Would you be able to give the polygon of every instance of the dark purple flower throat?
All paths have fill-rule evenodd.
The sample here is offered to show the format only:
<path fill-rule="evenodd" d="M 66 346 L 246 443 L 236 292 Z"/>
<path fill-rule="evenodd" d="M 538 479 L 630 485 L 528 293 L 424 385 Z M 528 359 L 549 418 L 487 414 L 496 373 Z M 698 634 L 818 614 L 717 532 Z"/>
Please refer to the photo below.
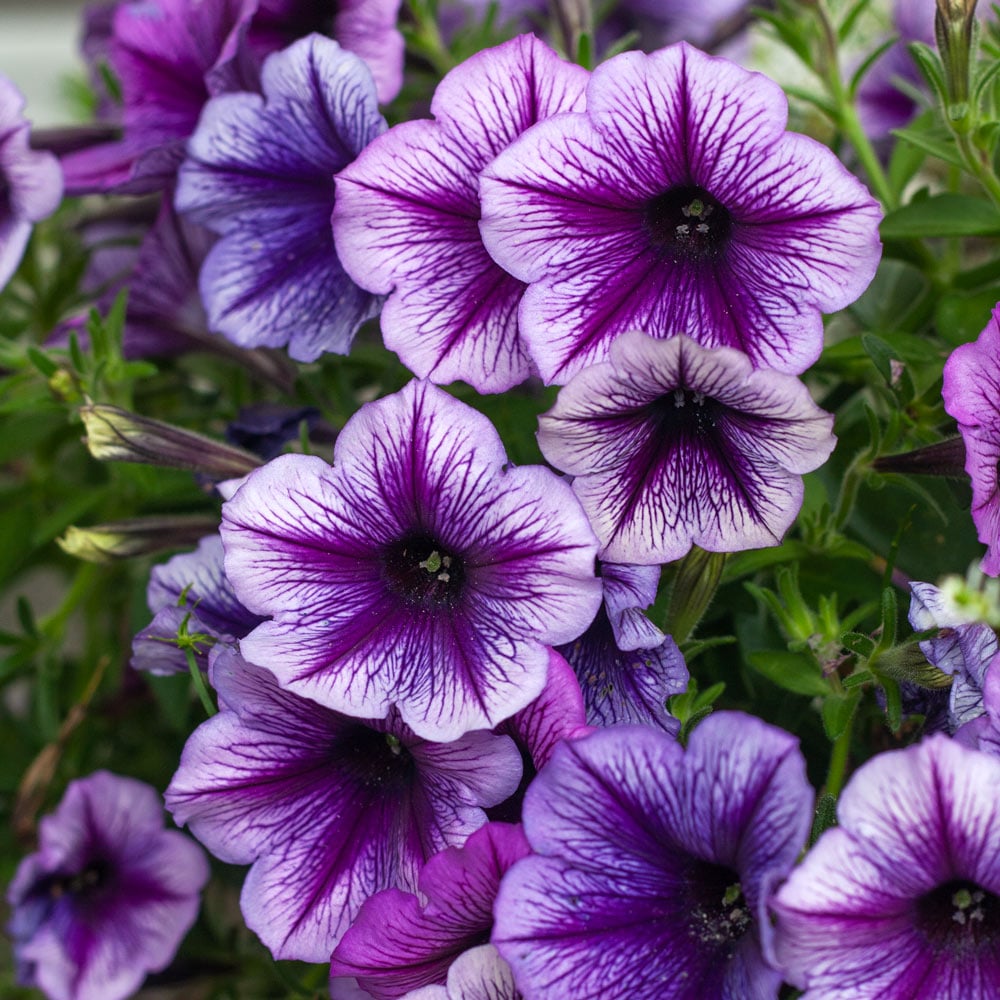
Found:
<path fill-rule="evenodd" d="M 643 207 L 643 227 L 655 252 L 663 258 L 676 264 L 687 262 L 710 262 L 719 258 L 728 244 L 732 226 L 731 216 L 723 206 L 701 187 L 689 184 L 676 186 L 648 200 Z"/>

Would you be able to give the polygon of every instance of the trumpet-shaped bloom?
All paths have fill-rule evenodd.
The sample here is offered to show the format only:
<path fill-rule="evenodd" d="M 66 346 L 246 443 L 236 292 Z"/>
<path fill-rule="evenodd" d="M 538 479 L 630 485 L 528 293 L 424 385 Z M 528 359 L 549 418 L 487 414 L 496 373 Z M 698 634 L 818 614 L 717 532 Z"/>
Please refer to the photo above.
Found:
<path fill-rule="evenodd" d="M 819 409 L 797 377 L 766 370 L 753 370 L 749 358 L 730 348 L 707 349 L 683 335 L 662 341 L 631 331 L 612 343 L 610 361 L 584 369 L 561 391 L 553 409 L 540 417 L 539 444 L 548 461 L 574 477 L 573 486 L 601 543 L 601 559 L 649 565 L 679 559 L 695 544 L 710 551 L 734 551 L 777 544 L 797 515 L 803 496 L 802 474 L 820 466 L 834 446 L 832 416 Z"/>
<path fill-rule="evenodd" d="M 396 705 L 404 722 L 425 738 L 447 740 L 473 729 L 491 728 L 535 699 L 544 686 L 550 656 L 545 645 L 570 641 L 587 627 L 599 607 L 602 586 L 593 573 L 596 541 L 569 487 L 544 467 L 510 468 L 497 433 L 485 417 L 430 384 L 414 381 L 398 393 L 363 406 L 338 435 L 332 467 L 317 457 L 286 454 L 252 473 L 222 511 L 227 573 L 241 601 L 255 613 L 274 616 L 240 642 L 245 657 L 274 671 L 282 686 L 343 713 L 381 719 Z"/>
<path fill-rule="evenodd" d="M 415 374 L 442 383 L 463 379 L 482 392 L 502 391 L 526 379 L 532 369 L 518 330 L 517 311 L 524 286 L 490 259 L 479 235 L 479 172 L 523 131 L 551 114 L 580 109 L 588 73 L 564 61 L 533 36 L 524 36 L 477 54 L 450 72 L 437 87 L 431 108 L 436 120 L 403 123 L 390 130 L 338 175 L 333 225 L 338 252 L 349 274 L 370 291 L 389 295 L 380 321 L 385 342 Z"/>
<path fill-rule="evenodd" d="M 979 538 L 988 548 L 981 564 L 982 571 L 993 576 L 1000 575 L 1000 479 L 997 474 L 1000 463 L 1000 305 L 994 308 L 991 319 L 976 341 L 959 347 L 953 351 L 945 366 L 942 392 L 945 408 L 957 421 L 966 449 L 966 470 L 972 481 L 972 516 Z"/>
<path fill-rule="evenodd" d="M 202 267 L 200 285 L 211 328 L 244 347 L 285 346 L 295 360 L 311 361 L 328 351 L 346 353 L 359 324 L 376 313 L 379 301 L 352 281 L 341 266 L 334 246 L 329 217 L 334 205 L 334 174 L 348 164 L 386 125 L 378 110 L 372 77 L 364 62 L 330 40 L 314 34 L 267 58 L 261 76 L 262 95 L 247 93 L 221 95 L 208 103 L 188 146 L 188 159 L 180 171 L 175 207 L 220 235 Z"/>
<path fill-rule="evenodd" d="M 838 826 L 826 831 L 776 895 L 772 905 L 777 918 L 775 950 L 789 980 L 804 991 L 803 1000 L 938 1000 L 955 997 L 986 998 L 1000 994 L 1000 760 L 938 735 L 903 750 L 878 754 L 854 774 L 838 801 Z"/>
<path fill-rule="evenodd" d="M 224 649 L 213 659 L 211 679 L 225 708 L 191 735 L 166 795 L 168 807 L 220 860 L 252 865 L 240 899 L 245 920 L 277 957 L 325 962 L 369 895 L 393 887 L 414 891 L 422 864 L 447 846 L 458 845 L 487 820 L 482 808 L 499 802 L 515 789 L 520 777 L 520 758 L 510 738 L 472 732 L 449 744 L 430 743 L 417 737 L 395 714 L 384 720 L 351 718 L 279 689 L 271 674 L 244 661 L 235 650 Z"/>
<path fill-rule="evenodd" d="M 660 572 L 659 567 L 603 563 L 600 568 L 605 602 L 596 619 L 583 635 L 560 650 L 572 666 L 580 683 L 586 705 L 588 723 L 594 727 L 630 723 L 654 725 L 675 734 L 680 725 L 666 710 L 668 697 L 686 690 L 689 676 L 684 660 L 675 642 L 652 623 L 642 611 L 655 601 Z"/>
<path fill-rule="evenodd" d="M 838 311 L 856 299 L 870 282 L 880 257 L 878 204 L 827 148 L 804 136 L 786 132 L 787 101 L 779 86 L 766 78 L 681 43 L 648 56 L 633 52 L 614 57 L 595 69 L 586 93 L 586 112 L 557 116 L 530 129 L 484 170 L 481 183 L 483 239 L 491 255 L 509 272 L 528 284 L 518 319 L 530 354 L 546 382 L 564 383 L 584 366 L 606 359 L 611 342 L 624 331 L 640 328 L 659 338 L 685 332 L 707 346 L 731 346 L 745 352 L 756 366 L 800 373 L 819 357 L 823 339 L 822 312 Z"/>
<path fill-rule="evenodd" d="M 502 880 L 495 911 L 494 944 L 513 969 L 516 981 L 527 1000 L 558 996 L 584 1000 L 629 996 L 630 1000 L 774 1000 L 782 978 L 763 958 L 760 935 L 767 925 L 766 906 L 772 887 L 790 870 L 810 828 L 813 795 L 796 741 L 788 734 L 739 713 L 715 713 L 694 729 L 686 752 L 671 736 L 650 727 L 618 726 L 561 745 L 527 792 L 524 829 L 534 854 L 515 863 Z"/>
<path fill-rule="evenodd" d="M 427 862 L 420 874 L 418 886 L 421 897 L 392 888 L 369 898 L 332 955 L 331 976 L 351 976 L 377 1000 L 393 1000 L 420 986 L 445 982 L 450 965 L 467 949 L 487 942 L 493 925 L 493 906 L 503 873 L 530 851 L 520 827 L 501 823 L 490 823 L 473 833 L 461 848 L 449 848 Z"/>
<path fill-rule="evenodd" d="M 204 852 L 182 833 L 164 829 L 164 810 L 156 790 L 143 783 L 102 771 L 71 783 L 55 812 L 41 820 L 38 851 L 22 861 L 7 892 L 13 913 L 9 927 L 22 983 L 39 987 L 52 1000 L 122 1000 L 136 992 L 148 972 L 166 968 L 198 913 L 201 890 L 210 875 Z"/>
<path fill-rule="evenodd" d="M 63 191 L 62 178 L 58 163 L 51 154 L 32 150 L 29 145 L 29 124 L 21 115 L 24 105 L 23 97 L 10 81 L 0 75 L 0 291 L 6 285 L 19 265 L 34 223 L 52 214 L 59 205 Z"/>

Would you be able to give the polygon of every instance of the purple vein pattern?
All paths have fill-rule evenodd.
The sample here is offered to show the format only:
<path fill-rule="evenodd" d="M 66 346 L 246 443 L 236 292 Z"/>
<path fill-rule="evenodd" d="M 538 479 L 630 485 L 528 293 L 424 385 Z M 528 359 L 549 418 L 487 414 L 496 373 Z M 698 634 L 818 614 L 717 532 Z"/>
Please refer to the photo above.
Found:
<path fill-rule="evenodd" d="M 606 358 L 610 343 L 625 330 L 641 329 L 659 338 L 685 332 L 707 346 L 732 346 L 748 354 L 754 365 L 799 374 L 818 358 L 824 341 L 821 315 L 852 303 L 870 282 L 881 255 L 877 229 L 882 214 L 873 198 L 824 145 L 785 130 L 788 103 L 777 83 L 682 43 L 650 55 L 625 52 L 595 69 L 586 93 L 586 112 L 560 115 L 531 128 L 482 172 L 482 236 L 491 255 L 514 276 L 529 284 L 518 313 L 521 334 L 545 382 L 562 384 L 583 367 Z"/>

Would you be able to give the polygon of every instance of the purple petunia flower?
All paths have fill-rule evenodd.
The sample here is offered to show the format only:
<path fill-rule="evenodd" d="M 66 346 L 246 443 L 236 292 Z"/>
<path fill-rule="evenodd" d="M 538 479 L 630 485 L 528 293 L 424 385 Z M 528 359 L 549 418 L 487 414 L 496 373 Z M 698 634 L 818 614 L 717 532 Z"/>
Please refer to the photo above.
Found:
<path fill-rule="evenodd" d="M 479 172 L 529 126 L 556 113 L 581 109 L 588 73 L 566 62 L 533 36 L 522 36 L 492 49 L 480 52 L 450 72 L 437 87 L 431 107 L 436 120 L 402 123 L 380 138 L 338 176 L 333 225 L 338 252 L 349 274 L 370 291 L 389 295 L 380 321 L 385 342 L 415 374 L 443 384 L 461 378 L 481 392 L 503 391 L 527 378 L 532 369 L 518 330 L 517 309 L 525 286 L 502 269 L 488 256 L 479 233 Z"/>
<path fill-rule="evenodd" d="M 6 77 L 0 76 L 0 291 L 5 287 L 19 265 L 34 224 L 52 214 L 60 204 L 63 191 L 61 172 L 57 161 L 51 154 L 32 150 L 29 145 L 29 123 L 21 115 L 25 102 L 19 90 Z"/>
<path fill-rule="evenodd" d="M 208 653 L 219 645 L 230 645 L 256 627 L 263 619 L 247 610 L 238 599 L 224 572 L 222 539 L 217 535 L 203 538 L 195 552 L 181 554 L 152 569 L 147 590 L 147 603 L 154 617 L 150 624 L 137 634 L 133 642 L 131 666 L 159 675 L 188 671 L 187 659 L 175 641 L 182 626 L 191 637 L 199 633 L 208 639 L 194 650 L 197 664 L 204 670 L 208 668 Z"/>
<path fill-rule="evenodd" d="M 772 908 L 777 917 L 775 952 L 790 981 L 804 991 L 803 1000 L 929 1000 L 994 997 L 1000 992 L 1000 761 L 938 735 L 903 750 L 878 754 L 855 773 L 838 801 L 838 826 L 825 832 L 774 898 Z"/>
<path fill-rule="evenodd" d="M 370 898 L 336 948 L 331 959 L 331 976 L 355 977 L 359 986 L 377 1000 L 393 1000 L 420 986 L 445 982 L 450 965 L 467 949 L 487 942 L 493 925 L 493 906 L 502 875 L 518 860 L 530 852 L 520 827 L 501 823 L 490 823 L 473 833 L 461 848 L 449 848 L 429 860 L 420 873 L 418 886 L 421 897 L 395 889 L 386 890 Z"/>
<path fill-rule="evenodd" d="M 733 551 L 778 544 L 800 509 L 803 493 L 802 474 L 820 466 L 834 447 L 832 416 L 819 409 L 797 377 L 766 370 L 753 370 L 749 358 L 730 348 L 708 349 L 682 335 L 659 341 L 635 331 L 621 335 L 610 347 L 610 361 L 584 369 L 561 391 L 553 408 L 540 417 L 539 444 L 547 460 L 574 477 L 573 486 L 601 543 L 601 559 L 648 565 L 679 559 L 695 544 L 710 551 Z"/>
<path fill-rule="evenodd" d="M 486 944 L 470 949 L 457 958 L 448 971 L 446 984 L 426 986 L 407 994 L 404 1000 L 522 1000 L 522 996 L 515 983 L 512 970 L 493 945 Z"/>
<path fill-rule="evenodd" d="M 966 470 L 972 481 L 972 516 L 979 538 L 988 548 L 981 565 L 982 571 L 993 576 L 1000 575 L 1000 481 L 997 474 L 1000 461 L 1000 303 L 994 309 L 990 320 L 975 342 L 962 345 L 954 350 L 945 365 L 942 393 L 946 411 L 957 420 L 966 450 Z"/>
<path fill-rule="evenodd" d="M 162 802 L 152 786 L 102 771 L 71 783 L 55 812 L 41 820 L 38 851 L 23 859 L 7 892 L 13 915 L 7 929 L 12 938 L 21 983 L 39 987 L 53 1000 L 121 1000 L 136 992 L 148 972 L 166 968 L 199 912 L 200 892 L 210 875 L 204 852 L 182 833 L 165 829 Z"/>
<path fill-rule="evenodd" d="M 391 887 L 415 891 L 421 865 L 440 850 L 459 844 L 487 820 L 482 808 L 499 802 L 514 790 L 520 777 L 520 757 L 509 738 L 476 731 L 445 745 L 420 739 L 392 713 L 385 721 L 348 717 L 278 688 L 271 674 L 246 662 L 233 649 L 222 649 L 212 662 L 211 679 L 225 708 L 191 735 L 166 795 L 168 807 L 217 857 L 230 863 L 252 864 L 240 901 L 246 923 L 278 957 L 325 962 L 369 895 Z"/>
<path fill-rule="evenodd" d="M 580 682 L 587 709 L 587 722 L 594 727 L 628 723 L 653 725 L 673 734 L 679 730 L 679 722 L 666 711 L 668 697 L 686 690 L 690 675 L 675 641 L 655 626 L 643 612 L 655 600 L 660 574 L 659 566 L 636 566 L 604 562 L 601 567 L 604 603 L 595 620 L 584 634 L 559 650 L 572 666 Z"/>
<path fill-rule="evenodd" d="M 283 687 L 347 714 L 379 719 L 397 706 L 404 722 L 425 738 L 447 740 L 473 729 L 490 728 L 531 702 L 543 689 L 549 658 L 545 644 L 568 642 L 586 628 L 600 604 L 601 586 L 593 571 L 596 541 L 569 487 L 544 467 L 510 468 L 497 432 L 485 417 L 428 383 L 414 381 L 397 394 L 363 406 L 338 435 L 333 468 L 317 457 L 286 454 L 253 473 L 222 510 L 227 573 L 241 601 L 255 613 L 274 616 L 241 641 L 244 656 L 273 670 Z"/>
<path fill-rule="evenodd" d="M 178 210 L 221 235 L 202 268 L 200 285 L 212 328 L 242 346 L 287 346 L 292 359 L 311 362 L 327 351 L 346 353 L 360 324 L 378 311 L 378 300 L 349 279 L 337 257 L 329 220 L 334 204 L 334 175 L 387 127 L 379 112 L 370 72 L 362 61 L 330 40 L 314 34 L 267 59 L 262 72 L 263 96 L 247 93 L 223 95 L 209 102 L 189 143 L 187 161 L 181 169 L 175 203 Z"/>
<path fill-rule="evenodd" d="M 819 357 L 823 340 L 822 313 L 841 309 L 856 299 L 870 282 L 880 257 L 878 204 L 827 148 L 805 136 L 785 132 L 787 101 L 779 86 L 766 78 L 681 43 L 652 55 L 625 52 L 595 69 L 586 93 L 586 112 L 558 116 L 531 129 L 482 172 L 483 240 L 496 261 L 529 286 L 520 306 L 519 325 L 531 355 L 546 382 L 563 383 L 583 367 L 606 358 L 611 342 L 622 332 L 638 328 L 662 338 L 684 331 L 707 346 L 734 346 L 748 354 L 755 366 L 800 373 Z"/>
<path fill-rule="evenodd" d="M 791 869 L 811 823 L 813 793 L 806 780 L 804 762 L 793 736 L 738 713 L 715 713 L 695 728 L 686 751 L 669 735 L 649 727 L 616 726 L 560 746 L 528 791 L 523 825 L 534 854 L 516 863 L 501 881 L 493 942 L 510 965 L 526 1000 L 556 996 L 587 1000 L 619 996 L 640 1000 L 760 1000 L 776 998 L 782 974 L 764 962 L 760 940 L 770 888 Z"/>

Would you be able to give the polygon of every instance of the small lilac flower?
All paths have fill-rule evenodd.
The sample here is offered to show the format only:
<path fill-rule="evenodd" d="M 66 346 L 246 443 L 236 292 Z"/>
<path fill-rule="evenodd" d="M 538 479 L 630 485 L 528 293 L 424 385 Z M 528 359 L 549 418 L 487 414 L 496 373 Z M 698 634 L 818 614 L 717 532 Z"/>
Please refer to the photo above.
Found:
<path fill-rule="evenodd" d="M 162 802 L 152 786 L 102 771 L 71 783 L 55 812 L 41 820 L 38 851 L 22 861 L 7 892 L 13 915 L 7 929 L 12 938 L 21 983 L 41 988 L 52 1000 L 122 1000 L 136 992 L 148 972 L 166 968 L 198 913 L 201 891 L 210 874 L 203 850 L 179 832 L 165 829 Z"/>
<path fill-rule="evenodd" d="M 20 263 L 34 223 L 52 214 L 59 205 L 64 190 L 58 162 L 51 154 L 32 150 L 29 145 L 29 123 L 21 116 L 25 101 L 18 89 L 5 77 L 0 76 L 0 291 L 6 286 Z"/>
<path fill-rule="evenodd" d="M 338 176 L 333 224 L 338 253 L 348 273 L 370 291 L 389 295 L 380 321 L 385 342 L 415 374 L 443 384 L 461 378 L 481 392 L 503 391 L 527 378 L 532 369 L 518 330 L 517 311 L 524 286 L 492 261 L 480 238 L 478 173 L 525 129 L 551 115 L 582 108 L 587 72 L 566 62 L 533 36 L 521 36 L 497 47 L 480 52 L 450 72 L 437 87 L 431 107 L 436 120 L 402 123 L 380 138 Z"/>
<path fill-rule="evenodd" d="M 120 193 L 148 193 L 165 189 L 172 181 L 183 158 L 185 141 L 194 129 L 203 106 L 210 96 L 255 85 L 256 72 L 241 44 L 256 0 L 146 0 L 119 3 L 113 12 L 110 38 L 98 41 L 97 52 L 106 52 L 108 62 L 121 87 L 123 107 L 112 119 L 123 128 L 121 138 L 69 153 L 61 159 L 69 194 L 114 191 Z"/>
<path fill-rule="evenodd" d="M 979 538 L 988 548 L 981 565 L 983 572 L 993 576 L 1000 575 L 1000 483 L 997 478 L 1000 461 L 1000 304 L 994 308 L 990 321 L 975 342 L 962 345 L 954 350 L 945 365 L 942 393 L 946 411 L 957 420 L 966 450 L 966 470 L 972 481 L 972 516 Z"/>
<path fill-rule="evenodd" d="M 347 717 L 279 688 L 269 672 L 245 662 L 235 650 L 223 648 L 213 660 L 211 679 L 225 708 L 191 735 L 166 795 L 168 807 L 221 861 L 252 865 L 240 901 L 246 923 L 277 957 L 325 962 L 369 895 L 391 887 L 414 891 L 421 864 L 446 847 L 460 844 L 487 819 L 481 807 L 496 804 L 512 792 L 520 777 L 519 756 L 511 740 L 482 731 L 443 745 L 420 739 L 392 713 L 385 721 Z"/>
<path fill-rule="evenodd" d="M 592 727 L 631 723 L 654 725 L 674 735 L 679 731 L 679 722 L 666 711 L 668 697 L 686 690 L 690 675 L 675 641 L 652 623 L 642 612 L 655 600 L 660 574 L 659 566 L 635 566 L 604 562 L 601 567 L 604 603 L 595 620 L 584 634 L 572 643 L 559 648 L 572 666 L 580 682 L 587 709 L 587 721 Z"/>
<path fill-rule="evenodd" d="M 433 985 L 420 988 L 406 995 L 405 1000 L 522 1000 L 522 996 L 515 983 L 512 970 L 493 945 L 484 944 L 467 951 L 457 958 L 448 971 L 446 985 Z"/>
<path fill-rule="evenodd" d="M 569 487 L 544 467 L 510 468 L 497 433 L 485 417 L 428 383 L 414 381 L 397 394 L 363 406 L 338 435 L 333 468 L 316 456 L 284 455 L 252 473 L 222 510 L 227 572 L 240 600 L 255 613 L 274 616 L 240 642 L 245 657 L 274 671 L 283 687 L 347 714 L 380 719 L 397 705 L 403 721 L 422 737 L 448 741 L 470 730 L 491 728 L 531 702 L 544 687 L 549 655 L 545 645 L 570 641 L 586 628 L 600 604 L 601 586 L 594 574 L 595 539 Z"/>
<path fill-rule="evenodd" d="M 683 335 L 660 341 L 635 331 L 621 335 L 610 347 L 610 361 L 585 368 L 561 391 L 553 408 L 539 418 L 539 446 L 550 463 L 575 477 L 572 484 L 601 543 L 601 560 L 648 565 L 676 560 L 688 552 L 692 544 L 718 553 L 778 544 L 798 513 L 803 497 L 802 474 L 820 466 L 833 449 L 832 416 L 817 408 L 804 385 L 796 377 L 762 369 L 754 370 L 748 357 L 730 348 L 707 349 Z"/>
<path fill-rule="evenodd" d="M 546 382 L 564 383 L 581 368 L 606 359 L 610 343 L 622 332 L 639 328 L 661 338 L 685 331 L 706 346 L 733 346 L 747 353 L 755 366 L 800 373 L 820 355 L 823 339 L 822 312 L 837 311 L 855 300 L 870 282 L 879 260 L 879 208 L 866 190 L 825 147 L 805 136 L 785 132 L 787 101 L 781 89 L 769 79 L 681 43 L 653 54 L 623 53 L 597 67 L 586 91 L 586 112 L 562 115 L 534 126 L 484 170 L 481 182 L 483 239 L 490 254 L 511 274 L 530 285 L 520 306 L 519 325 L 531 355 Z"/>
<path fill-rule="evenodd" d="M 369 68 L 374 78 L 379 102 L 385 104 L 397 96 L 403 81 L 404 40 L 397 26 L 400 0 L 257 0 L 256 9 L 248 35 L 248 45 L 262 57 L 312 33 L 330 35 L 344 48 L 361 57 Z"/>
<path fill-rule="evenodd" d="M 494 945 L 509 963 L 526 1000 L 557 996 L 588 1000 L 617 996 L 638 1000 L 762 1000 L 777 997 L 782 975 L 763 960 L 760 937 L 767 925 L 766 906 L 772 887 L 790 870 L 806 838 L 812 816 L 813 793 L 806 780 L 804 763 L 794 738 L 749 716 L 716 712 L 695 728 L 686 751 L 669 735 L 649 727 L 617 726 L 559 746 L 527 793 L 524 818 L 525 833 L 535 854 L 518 862 L 504 875 L 495 909 Z"/>
<path fill-rule="evenodd" d="M 378 300 L 349 279 L 337 257 L 329 220 L 334 204 L 334 175 L 387 127 L 379 112 L 370 73 L 361 60 L 328 39 L 314 34 L 269 57 L 262 70 L 263 97 L 252 93 L 225 94 L 209 102 L 189 143 L 187 161 L 181 169 L 175 202 L 178 210 L 222 236 L 205 260 L 200 285 L 211 328 L 242 346 L 285 346 L 294 360 L 311 361 L 328 351 L 346 354 L 359 324 L 377 312 Z"/>
<path fill-rule="evenodd" d="M 208 670 L 208 653 L 218 645 L 232 645 L 264 620 L 247 610 L 238 599 L 224 572 L 222 539 L 216 535 L 203 538 L 194 552 L 180 554 L 153 568 L 147 590 L 147 603 L 154 617 L 150 625 L 138 633 L 133 641 L 131 666 L 159 675 L 188 671 L 187 659 L 176 641 L 182 626 L 188 636 L 202 635 L 206 638 L 193 648 L 200 669 Z"/>
<path fill-rule="evenodd" d="M 938 735 L 903 750 L 878 754 L 855 773 L 838 801 L 838 826 L 826 831 L 775 896 L 771 907 L 777 918 L 775 952 L 789 980 L 804 991 L 803 1000 L 931 1000 L 964 997 L 987 998 L 1000 992 L 1000 761 Z"/>
<path fill-rule="evenodd" d="M 519 826 L 491 822 L 473 833 L 461 848 L 449 848 L 429 860 L 419 874 L 419 896 L 392 888 L 369 898 L 332 954 L 330 975 L 355 977 L 359 986 L 377 1000 L 393 1000 L 420 986 L 445 982 L 450 965 L 466 950 L 487 941 L 493 925 L 493 906 L 502 875 L 518 860 L 529 853 L 529 847 Z"/>

